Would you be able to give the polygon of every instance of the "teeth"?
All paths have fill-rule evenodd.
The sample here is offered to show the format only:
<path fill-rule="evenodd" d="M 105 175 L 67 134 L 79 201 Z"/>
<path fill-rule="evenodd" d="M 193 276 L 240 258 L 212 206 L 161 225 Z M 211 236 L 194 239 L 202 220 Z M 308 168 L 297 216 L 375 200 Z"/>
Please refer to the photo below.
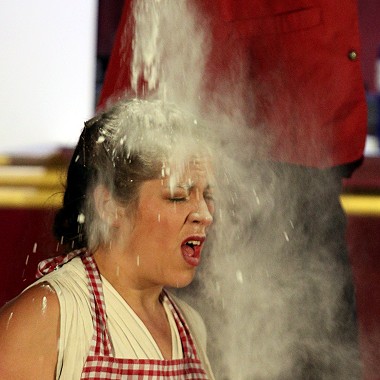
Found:
<path fill-rule="evenodd" d="M 186 244 L 195 245 L 199 246 L 201 244 L 200 241 L 194 240 L 190 240 L 192 241 L 187 241 Z"/>

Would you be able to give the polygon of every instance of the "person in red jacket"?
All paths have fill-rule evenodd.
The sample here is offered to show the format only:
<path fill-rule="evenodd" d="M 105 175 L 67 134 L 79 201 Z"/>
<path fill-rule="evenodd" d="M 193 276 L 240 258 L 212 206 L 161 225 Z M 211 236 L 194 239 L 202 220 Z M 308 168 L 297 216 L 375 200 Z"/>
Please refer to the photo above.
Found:
<path fill-rule="evenodd" d="M 354 289 L 345 238 L 346 218 L 339 201 L 343 177 L 349 177 L 362 161 L 367 128 L 367 111 L 361 70 L 357 4 L 356 0 L 331 1 L 327 0 L 191 0 L 208 22 L 211 46 L 204 77 L 210 96 L 219 90 L 221 83 L 230 81 L 229 73 L 238 63 L 247 69 L 243 101 L 246 122 L 268 138 L 270 145 L 264 161 L 252 162 L 252 175 L 261 179 L 261 191 L 270 193 L 274 206 L 269 217 L 255 220 L 253 236 L 268 250 L 262 253 L 284 261 L 294 260 L 301 269 L 295 268 L 293 274 L 299 276 L 299 270 L 312 275 L 305 276 L 304 291 L 300 289 L 288 321 L 288 328 L 298 332 L 298 347 L 293 347 L 296 357 L 291 368 L 284 371 L 279 378 L 304 379 L 309 378 L 360 379 L 360 365 L 350 365 L 358 361 L 357 326 L 355 311 Z M 128 59 L 131 53 L 132 30 L 126 29 L 131 11 L 131 0 L 127 0 L 103 85 L 98 107 L 103 107 L 109 99 L 118 96 L 131 87 Z M 286 244 L 274 246 L 272 240 L 284 235 L 283 225 L 289 220 L 291 226 L 291 236 L 287 235 Z M 325 304 L 322 288 L 336 287 L 337 301 Z M 316 283 L 313 276 L 322 271 L 331 272 L 331 280 Z M 348 360 L 342 361 L 333 345 L 338 345 L 351 352 Z M 300 327 L 298 314 L 314 315 Z M 317 348 L 310 348 L 310 341 L 316 342 Z"/>
<path fill-rule="evenodd" d="M 248 63 L 250 83 L 255 99 L 255 126 L 263 122 L 269 127 L 271 139 L 276 139 L 270 156 L 277 161 L 312 167 L 322 168 L 346 165 L 362 159 L 367 128 L 366 104 L 361 69 L 357 7 L 356 0 L 347 0 L 343 3 L 332 3 L 327 0 L 277 0 L 267 1 L 229 0 L 207 1 L 193 0 L 204 13 L 211 16 L 213 38 L 213 48 L 208 65 L 208 80 L 212 83 L 223 79 L 225 73 L 236 58 L 233 54 L 239 47 Z M 123 49 L 119 49 L 124 29 L 120 27 L 105 79 L 99 103 L 100 108 L 111 97 L 130 87 L 130 72 L 127 64 L 120 64 L 129 45 L 124 42 Z M 125 26 L 130 15 L 130 0 L 126 2 L 120 26 Z"/>

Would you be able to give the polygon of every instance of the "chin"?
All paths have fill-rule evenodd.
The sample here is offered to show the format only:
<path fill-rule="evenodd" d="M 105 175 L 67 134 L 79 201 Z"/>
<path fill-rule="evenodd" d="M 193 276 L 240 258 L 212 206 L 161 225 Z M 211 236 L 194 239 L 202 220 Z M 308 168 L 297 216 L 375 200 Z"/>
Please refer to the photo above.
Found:
<path fill-rule="evenodd" d="M 194 270 L 190 270 L 192 271 L 187 271 L 186 273 L 182 273 L 172 280 L 168 286 L 174 288 L 183 288 L 191 284 L 195 276 L 196 271 Z"/>

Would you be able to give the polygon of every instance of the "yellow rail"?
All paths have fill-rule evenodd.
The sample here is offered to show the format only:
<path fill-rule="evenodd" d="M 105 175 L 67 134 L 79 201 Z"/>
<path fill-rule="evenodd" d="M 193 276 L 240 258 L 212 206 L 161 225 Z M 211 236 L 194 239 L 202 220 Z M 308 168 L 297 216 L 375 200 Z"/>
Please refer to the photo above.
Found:
<path fill-rule="evenodd" d="M 0 186 L 29 186 L 52 188 L 62 187 L 65 181 L 65 168 L 46 168 L 42 166 L 0 166 Z"/>
<path fill-rule="evenodd" d="M 28 187 L 0 187 L 0 208 L 57 208 L 61 205 L 63 193 L 63 187 L 59 188 L 52 188 L 48 189 L 44 188 Z M 350 195 L 346 194 L 341 196 L 341 201 L 344 208 L 348 215 L 365 216 L 376 216 L 380 217 L 380 196 L 368 195 Z"/>
<path fill-rule="evenodd" d="M 60 206 L 64 189 L 65 176 L 66 168 L 48 168 L 41 166 L 24 166 L 0 165 L 0 208 L 56 208 Z M 380 216 L 380 195 L 370 195 L 342 194 L 341 199 L 342 205 L 348 215 Z"/>
<path fill-rule="evenodd" d="M 0 208 L 56 208 L 60 206 L 64 188 L 65 168 L 47 168 L 40 166 L 6 166 L 0 166 Z"/>
<path fill-rule="evenodd" d="M 348 215 L 367 216 L 376 216 L 380 217 L 380 195 L 366 195 L 346 194 L 341 195 L 341 202 L 343 207 Z"/>
<path fill-rule="evenodd" d="M 48 190 L 39 188 L 29 187 L 10 187 L 4 188 L 0 187 L 0 208 L 56 208 L 60 207 L 62 201 L 63 189 L 52 189 Z"/>

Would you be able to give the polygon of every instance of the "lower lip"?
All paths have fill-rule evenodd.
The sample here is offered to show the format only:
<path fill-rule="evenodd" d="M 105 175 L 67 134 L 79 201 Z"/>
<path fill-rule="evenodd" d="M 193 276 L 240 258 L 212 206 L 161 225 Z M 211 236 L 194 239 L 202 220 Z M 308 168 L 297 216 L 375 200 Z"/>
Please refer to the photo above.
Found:
<path fill-rule="evenodd" d="M 182 255 L 186 263 L 190 265 L 195 267 L 199 265 L 200 263 L 200 247 L 195 249 L 195 251 L 190 254 L 190 250 L 193 251 L 192 249 L 186 246 L 183 246 L 181 247 Z"/>

